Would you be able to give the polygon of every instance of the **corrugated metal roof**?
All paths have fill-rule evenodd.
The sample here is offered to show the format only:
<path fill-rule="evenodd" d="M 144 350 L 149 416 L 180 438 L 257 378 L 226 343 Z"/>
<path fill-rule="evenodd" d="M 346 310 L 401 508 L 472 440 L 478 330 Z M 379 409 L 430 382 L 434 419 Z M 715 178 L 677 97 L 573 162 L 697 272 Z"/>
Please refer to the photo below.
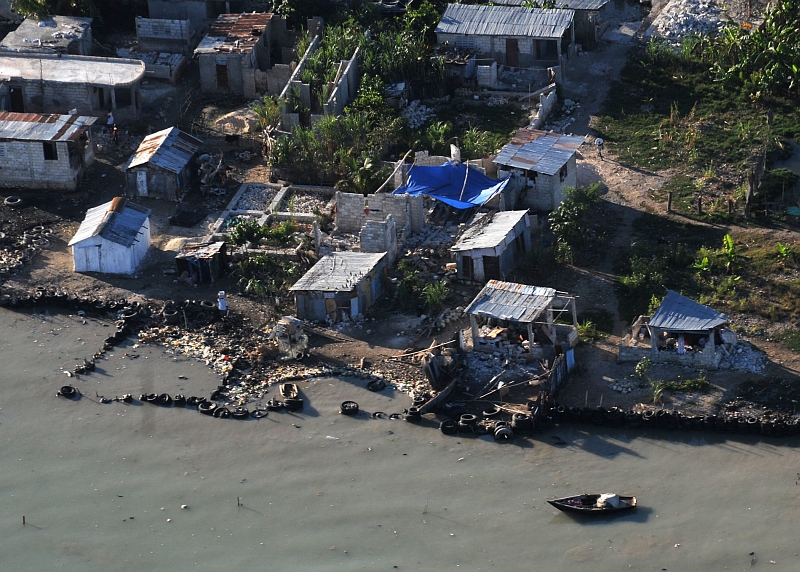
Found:
<path fill-rule="evenodd" d="M 368 275 L 383 258 L 386 253 L 336 252 L 327 255 L 322 258 L 296 283 L 289 290 L 294 291 L 348 292 L 352 290 L 362 278 Z"/>
<path fill-rule="evenodd" d="M 555 7 L 562 9 L 566 8 L 574 10 L 599 10 L 611 0 L 555 0 Z M 512 6 L 525 6 L 530 3 L 530 0 L 493 0 L 493 3 L 497 5 Z"/>
<path fill-rule="evenodd" d="M 272 13 L 248 13 L 246 14 L 223 14 L 219 16 L 206 35 L 195 50 L 194 54 L 209 53 L 245 53 L 250 51 L 260 39 L 272 18 Z"/>
<path fill-rule="evenodd" d="M 489 221 L 479 220 L 464 232 L 457 242 L 451 247 L 451 251 L 456 252 L 466 251 L 475 249 L 494 248 L 501 245 L 519 222 L 527 216 L 527 210 L 519 211 L 501 211 L 494 214 Z"/>
<path fill-rule="evenodd" d="M 520 323 L 533 323 L 541 313 L 549 307 L 556 295 L 556 291 L 551 288 L 541 287 L 491 280 L 486 285 L 466 309 L 466 313 L 489 318 L 493 318 Z"/>
<path fill-rule="evenodd" d="M 670 331 L 695 332 L 707 331 L 728 322 L 728 316 L 692 300 L 676 292 L 670 290 L 655 313 L 649 321 L 649 327 Z"/>
<path fill-rule="evenodd" d="M 146 137 L 139 146 L 136 152 L 128 161 L 123 170 L 146 164 L 150 164 L 165 169 L 174 173 L 180 173 L 202 145 L 202 141 L 181 131 L 176 126 L 152 134 Z"/>
<path fill-rule="evenodd" d="M 72 115 L 47 115 L 28 113 L 0 112 L 0 140 L 55 141 L 75 141 L 96 121 L 95 117 Z"/>
<path fill-rule="evenodd" d="M 501 6 L 483 6 L 460 4 L 449 4 L 435 31 L 437 33 L 466 35 L 501 36 L 514 36 L 553 39 L 559 39 L 570 26 L 574 17 L 574 11 L 563 9 L 543 9 Z"/>
<path fill-rule="evenodd" d="M 69 241 L 69 246 L 98 235 L 105 239 L 128 247 L 133 244 L 142 227 L 145 223 L 150 214 L 151 210 L 132 203 L 121 197 L 117 197 L 111 201 L 89 209 L 75 236 Z"/>
<path fill-rule="evenodd" d="M 584 140 L 583 138 L 523 128 L 519 130 L 510 143 L 504 146 L 493 161 L 495 164 L 534 171 L 548 175 L 555 175 L 567 163 Z"/>

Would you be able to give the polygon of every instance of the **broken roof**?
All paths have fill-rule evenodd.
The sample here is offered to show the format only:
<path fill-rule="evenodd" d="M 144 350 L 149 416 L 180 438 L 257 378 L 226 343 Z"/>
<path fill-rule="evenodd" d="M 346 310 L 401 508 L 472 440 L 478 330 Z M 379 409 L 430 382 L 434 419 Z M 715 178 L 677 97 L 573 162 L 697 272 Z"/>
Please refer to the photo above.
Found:
<path fill-rule="evenodd" d="M 124 197 L 116 197 L 111 201 L 89 209 L 77 232 L 69 242 L 69 246 L 73 245 L 98 235 L 107 240 L 128 247 L 132 245 L 149 216 L 151 210 L 129 202 Z"/>
<path fill-rule="evenodd" d="M 509 144 L 504 146 L 493 161 L 495 164 L 534 171 L 548 175 L 555 175 L 570 159 L 585 140 L 581 137 L 569 136 L 547 131 L 520 128 Z"/>
<path fill-rule="evenodd" d="M 74 141 L 84 134 L 96 120 L 95 117 L 72 115 L 47 115 L 28 113 L 0 112 L 0 140 L 53 141 Z"/>
<path fill-rule="evenodd" d="M 113 87 L 124 87 L 132 85 L 143 77 L 145 72 L 145 63 L 131 59 L 65 55 L 57 54 L 0 52 L 0 80 L 16 78 L 41 82 L 86 84 L 94 86 Z"/>
<path fill-rule="evenodd" d="M 550 306 L 556 296 L 556 291 L 551 288 L 542 287 L 506 282 L 491 279 L 465 310 L 466 313 L 484 317 L 520 323 L 533 323 L 539 315 Z"/>
<path fill-rule="evenodd" d="M 334 252 L 323 257 L 296 283 L 291 287 L 289 291 L 312 291 L 335 292 L 347 292 L 353 290 L 361 279 L 368 275 L 384 257 L 386 253 L 338 252 Z"/>
<path fill-rule="evenodd" d="M 546 9 L 500 6 L 492 6 L 457 4 L 449 4 L 435 31 L 437 33 L 465 35 L 514 36 L 553 39 L 560 39 L 572 23 L 575 11 L 564 9 Z"/>
<path fill-rule="evenodd" d="M 40 20 L 29 17 L 22 22 L 16 30 L 9 32 L 0 44 L 0 48 L 17 51 L 37 51 L 43 48 L 66 53 L 71 43 L 91 33 L 92 18 L 87 18 L 53 15 L 49 15 Z"/>
<path fill-rule="evenodd" d="M 483 217 L 470 226 L 451 248 L 451 252 L 458 252 L 479 249 L 493 249 L 503 244 L 507 240 L 512 241 L 514 237 L 510 235 L 519 222 L 525 218 L 528 213 L 527 209 L 518 211 L 498 211 L 487 220 Z"/>
<path fill-rule="evenodd" d="M 202 145 L 202 141 L 181 131 L 175 126 L 149 135 L 144 139 L 126 165 L 123 170 L 146 164 L 149 164 L 179 174 Z"/>
<path fill-rule="evenodd" d="M 249 13 L 245 14 L 223 14 L 219 16 L 206 35 L 195 50 L 194 54 L 213 53 L 245 53 L 250 51 L 258 42 L 273 17 L 272 13 Z"/>
<path fill-rule="evenodd" d="M 226 249 L 226 243 L 221 241 L 217 242 L 198 244 L 185 244 L 182 249 L 182 252 L 176 255 L 176 258 L 185 259 L 210 259 Z"/>
<path fill-rule="evenodd" d="M 728 316 L 688 298 L 670 289 L 657 310 L 648 323 L 650 327 L 668 331 L 695 332 L 704 332 L 729 322 Z"/>

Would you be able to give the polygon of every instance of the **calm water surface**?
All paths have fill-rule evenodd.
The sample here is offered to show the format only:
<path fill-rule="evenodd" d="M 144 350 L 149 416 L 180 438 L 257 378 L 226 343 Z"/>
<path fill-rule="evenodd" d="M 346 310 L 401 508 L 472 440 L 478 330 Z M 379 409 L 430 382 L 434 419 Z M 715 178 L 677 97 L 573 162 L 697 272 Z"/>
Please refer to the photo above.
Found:
<path fill-rule="evenodd" d="M 359 380 L 320 379 L 301 385 L 308 407 L 299 415 L 279 413 L 257 421 L 217 420 L 187 409 L 165 409 L 147 405 L 100 404 L 97 397 L 158 392 L 206 395 L 218 385 L 218 377 L 199 361 L 176 357 L 157 347 L 133 347 L 134 341 L 114 350 L 94 374 L 70 379 L 62 372 L 96 351 L 109 331 L 108 325 L 67 315 L 34 315 L 0 311 L 0 440 L 0 570 L 164 571 L 244 569 L 273 570 L 557 570 L 564 571 L 800 569 L 796 531 L 800 504 L 799 461 L 796 443 L 780 444 L 753 439 L 727 440 L 720 435 L 664 433 L 660 439 L 609 429 L 590 435 L 578 427 L 556 428 L 511 445 L 499 445 L 487 439 L 448 437 L 433 429 L 404 422 L 338 415 L 339 402 L 354 398 L 364 411 L 396 412 L 409 405 L 407 395 L 365 392 Z M 642 506 L 635 514 L 580 522 L 551 508 L 545 500 L 584 491 L 634 493 Z M 85 396 L 75 403 L 54 396 L 59 386 L 72 381 Z M 566 447 L 550 446 L 556 434 L 568 442 Z"/>

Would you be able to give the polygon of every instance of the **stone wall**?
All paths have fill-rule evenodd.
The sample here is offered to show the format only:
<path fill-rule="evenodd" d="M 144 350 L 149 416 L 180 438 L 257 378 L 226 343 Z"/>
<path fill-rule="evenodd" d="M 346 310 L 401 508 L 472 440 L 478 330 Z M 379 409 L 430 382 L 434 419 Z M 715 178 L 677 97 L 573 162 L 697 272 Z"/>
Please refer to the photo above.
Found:
<path fill-rule="evenodd" d="M 497 63 L 493 61 L 491 65 L 476 66 L 476 77 L 478 86 L 481 87 L 495 88 L 497 85 Z"/>
<path fill-rule="evenodd" d="M 195 46 L 195 33 L 189 20 L 155 19 L 136 17 L 136 29 L 140 52 L 163 52 L 190 55 Z"/>

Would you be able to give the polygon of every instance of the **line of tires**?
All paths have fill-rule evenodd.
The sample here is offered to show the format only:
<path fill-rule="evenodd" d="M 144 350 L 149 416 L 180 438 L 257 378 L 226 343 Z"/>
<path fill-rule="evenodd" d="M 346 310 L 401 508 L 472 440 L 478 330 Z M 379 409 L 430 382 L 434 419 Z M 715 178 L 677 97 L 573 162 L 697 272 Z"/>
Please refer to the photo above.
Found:
<path fill-rule="evenodd" d="M 726 412 L 720 415 L 696 415 L 679 411 L 672 411 L 661 409 L 630 410 L 626 411 L 615 407 L 610 408 L 568 407 L 560 405 L 550 411 L 554 423 L 572 423 L 588 425 L 631 428 L 636 429 L 660 429 L 761 435 L 771 437 L 780 437 L 800 434 L 800 416 L 771 413 L 758 416 L 746 415 L 736 411 Z"/>

